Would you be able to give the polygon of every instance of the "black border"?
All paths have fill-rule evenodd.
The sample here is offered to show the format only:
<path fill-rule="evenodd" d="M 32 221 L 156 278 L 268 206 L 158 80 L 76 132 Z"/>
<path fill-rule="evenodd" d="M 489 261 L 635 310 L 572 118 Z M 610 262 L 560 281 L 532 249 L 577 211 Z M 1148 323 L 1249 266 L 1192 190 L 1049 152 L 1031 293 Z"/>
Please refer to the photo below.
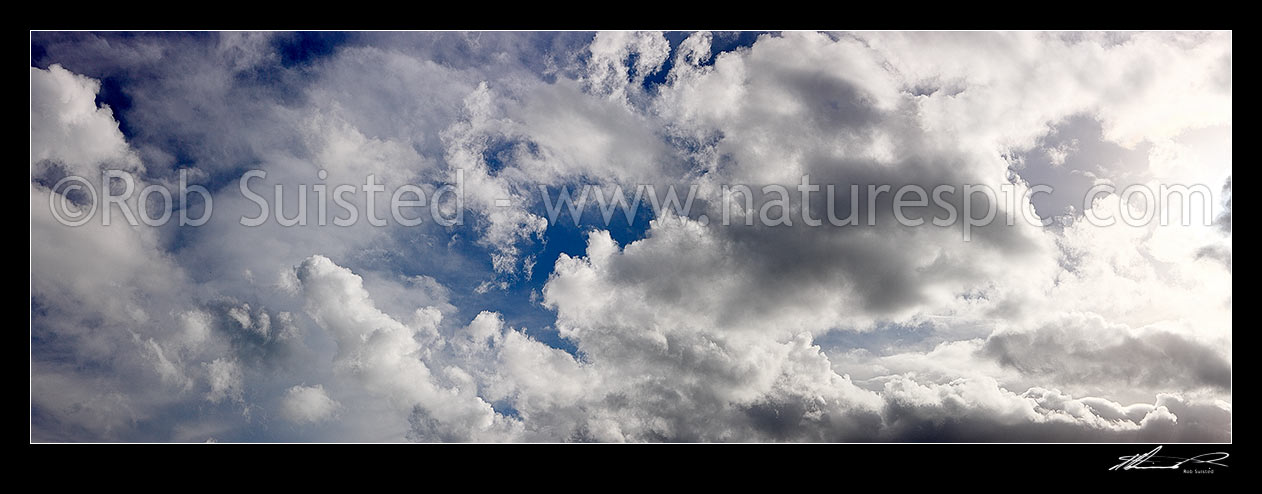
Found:
<path fill-rule="evenodd" d="M 578 484 L 578 488 L 630 487 L 636 484 L 665 486 L 682 477 L 714 485 L 762 480 L 815 478 L 840 491 L 858 487 L 855 477 L 867 477 L 875 488 L 919 480 L 939 484 L 942 488 L 1005 487 L 1084 488 L 1072 482 L 1084 479 L 1123 483 L 1222 482 L 1249 465 L 1237 465 L 1233 444 L 803 444 L 527 445 L 326 445 L 254 444 L 178 445 L 120 444 L 29 444 L 25 463 L 53 467 L 56 481 L 103 482 L 143 478 L 148 473 L 229 484 L 228 474 L 241 473 L 243 486 L 255 475 L 320 481 L 377 478 L 425 489 L 433 485 L 426 477 L 440 477 L 460 485 L 456 472 L 465 468 L 486 473 L 484 477 L 510 479 L 516 474 L 573 488 L 577 477 L 601 477 L 604 482 Z M 889 13 L 844 13 L 846 7 L 821 4 L 811 8 L 780 7 L 779 12 L 707 12 L 682 20 L 657 11 L 674 5 L 641 4 L 644 13 L 611 12 L 602 5 L 560 15 L 536 10 L 528 14 L 512 10 L 469 14 L 456 11 L 440 14 L 423 5 L 409 13 L 380 8 L 335 9 L 335 17 L 320 13 L 267 13 L 217 6 L 213 11 L 145 18 L 129 13 L 71 12 L 29 21 L 31 30 L 569 30 L 630 29 L 663 30 L 961 30 L 1232 29 L 1227 14 L 1168 10 L 1157 20 L 1132 13 L 1101 15 L 1073 6 L 1048 6 L 1053 12 L 996 12 L 987 16 L 948 7 L 888 6 Z M 1160 445 L 1163 455 L 1186 457 L 1221 451 L 1232 455 L 1212 475 L 1151 470 L 1108 470 L 1123 456 L 1145 453 Z M 1000 477 L 1017 477 L 1014 484 L 999 483 Z M 474 477 L 465 480 L 480 486 L 486 478 Z M 633 7 L 609 5 L 621 11 Z M 312 4 L 293 7 L 316 9 Z"/>
<path fill-rule="evenodd" d="M 431 3 L 364 4 L 344 5 L 291 4 L 234 6 L 229 4 L 210 4 L 203 8 L 177 9 L 144 8 L 103 10 L 66 8 L 55 14 L 28 20 L 30 30 L 402 30 L 594 30 L 611 29 L 677 31 L 882 30 L 1230 30 L 1235 16 L 1213 10 L 1151 5 L 1128 7 L 1081 2 L 1016 7 L 1006 4 L 972 5 L 874 2 L 846 4 L 819 2 L 792 4 L 776 2 L 771 10 L 755 4 L 671 3 L 644 3 L 634 4 L 455 4 L 455 8 L 443 8 Z"/>
<path fill-rule="evenodd" d="M 682 481 L 698 481 L 709 487 L 728 483 L 749 488 L 764 482 L 779 485 L 807 481 L 824 483 L 839 491 L 865 487 L 900 487 L 909 482 L 926 481 L 947 488 L 970 489 L 980 487 L 1079 489 L 1091 486 L 1076 483 L 1084 480 L 1128 484 L 1153 482 L 1205 484 L 1232 481 L 1236 472 L 1248 472 L 1247 464 L 1237 465 L 1232 444 L 872 444 L 349 444 L 178 444 L 85 444 L 29 445 L 27 464 L 52 465 L 75 472 L 80 479 L 118 478 L 120 471 L 141 478 L 151 471 L 183 478 L 241 475 L 241 482 L 248 485 L 251 477 L 276 477 L 283 482 L 385 481 L 416 485 L 420 489 L 433 486 L 437 479 L 480 486 L 491 480 L 532 480 L 544 483 L 593 488 L 682 485 Z M 1150 452 L 1160 445 L 1162 456 L 1190 457 L 1208 453 L 1229 453 L 1222 466 L 1191 466 L 1177 470 L 1110 469 L 1123 462 L 1122 457 Z M 460 473 L 465 469 L 476 475 L 468 478 Z M 581 482 L 583 478 L 597 479 L 598 483 Z"/>

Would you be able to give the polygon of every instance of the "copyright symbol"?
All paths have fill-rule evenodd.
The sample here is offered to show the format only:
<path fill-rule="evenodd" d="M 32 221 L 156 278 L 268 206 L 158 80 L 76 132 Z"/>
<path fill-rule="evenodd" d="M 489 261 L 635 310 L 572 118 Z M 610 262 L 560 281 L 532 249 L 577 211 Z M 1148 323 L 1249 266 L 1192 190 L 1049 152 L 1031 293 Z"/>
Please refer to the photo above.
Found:
<path fill-rule="evenodd" d="M 97 194 L 89 181 L 81 177 L 72 175 L 63 178 L 56 183 L 51 189 L 49 204 L 51 212 L 57 221 L 67 226 L 79 226 L 85 224 L 96 212 L 98 200 Z M 68 195 L 77 190 L 86 191 L 91 199 L 89 208 L 85 209 L 73 204 Z"/>

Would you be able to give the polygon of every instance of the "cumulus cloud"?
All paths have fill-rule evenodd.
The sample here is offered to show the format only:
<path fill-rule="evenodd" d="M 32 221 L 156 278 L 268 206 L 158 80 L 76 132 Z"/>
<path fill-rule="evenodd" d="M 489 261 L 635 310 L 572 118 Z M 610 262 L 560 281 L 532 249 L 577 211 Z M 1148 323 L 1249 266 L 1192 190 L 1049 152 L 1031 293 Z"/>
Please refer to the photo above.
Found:
<path fill-rule="evenodd" d="M 1056 382 L 1100 385 L 1115 380 L 1118 386 L 1143 386 L 1149 388 L 1172 387 L 1191 390 L 1206 386 L 1229 391 L 1231 383 L 1231 364 L 1212 347 L 1170 332 L 1153 330 L 1132 332 L 1125 328 L 1107 327 L 1099 316 L 1089 317 L 1065 317 L 1029 332 L 992 334 L 987 340 L 983 352 L 988 356 L 1029 376 L 1055 375 Z"/>
<path fill-rule="evenodd" d="M 306 386 L 298 385 L 287 390 L 283 398 L 282 415 L 287 419 L 296 423 L 317 423 L 328 419 L 333 416 L 340 404 L 328 397 L 322 386 L 318 384 L 314 386 Z"/>
<path fill-rule="evenodd" d="M 243 384 L 238 362 L 232 360 L 217 359 L 205 365 L 211 390 L 206 394 L 206 399 L 212 402 L 218 402 L 228 399 L 238 401 L 242 400 Z"/>
<path fill-rule="evenodd" d="M 134 167 L 139 164 L 119 129 L 111 108 L 97 106 L 96 96 L 100 88 L 99 81 L 71 72 L 54 63 L 46 69 L 32 67 L 30 74 L 31 96 L 31 166 L 48 161 L 81 174 L 94 169 L 102 163 L 109 163 L 119 168 Z"/>
<path fill-rule="evenodd" d="M 1231 34 L 1219 33 L 766 33 L 730 50 L 712 34 L 616 33 L 257 33 L 153 34 L 36 33 L 31 72 L 32 435 L 34 440 L 685 441 L 1231 441 Z M 241 225 L 258 207 L 238 193 L 245 169 L 266 170 L 253 190 L 282 186 L 285 217 L 297 209 L 297 184 L 360 185 L 369 174 L 391 191 L 403 184 L 462 185 L 464 224 L 316 226 L 309 207 L 306 225 Z M 182 172 L 213 192 L 215 215 L 205 226 L 62 225 L 49 213 L 50 200 L 87 206 L 85 196 L 52 189 L 69 174 L 99 178 L 101 169 L 127 169 L 141 186 L 176 184 Z M 548 219 L 539 191 L 584 185 L 696 189 L 695 207 L 687 213 L 660 212 L 626 229 L 588 223 L 571 230 Z M 868 184 L 1009 188 L 1017 199 L 994 205 L 999 221 L 977 228 L 906 226 L 895 220 L 892 193 L 869 197 Z M 1077 190 L 1101 184 L 1209 184 L 1211 223 L 1183 223 L 1203 212 L 1164 205 L 1173 222 L 1100 226 L 1089 217 L 1121 218 L 1139 206 L 1115 191 L 1084 203 Z M 1041 182 L 1068 191 L 1034 207 L 1022 194 Z M 812 227 L 805 212 L 820 220 L 854 214 L 864 225 Z M 837 190 L 804 197 L 797 188 L 804 177 Z M 773 227 L 756 221 L 772 205 L 789 220 Z M 983 204 L 956 194 L 945 202 L 959 211 Z M 733 183 L 751 186 L 750 198 L 722 194 Z M 914 214 L 924 221 L 946 213 L 937 203 Z M 1027 210 L 1054 221 L 1044 227 L 1023 221 Z M 785 186 L 786 198 L 757 193 L 763 185 Z"/>
<path fill-rule="evenodd" d="M 422 359 L 425 350 L 420 341 L 435 341 L 438 337 L 435 325 L 439 317 L 434 310 L 419 309 L 415 325 L 409 326 L 380 311 L 363 288 L 361 278 L 321 256 L 313 256 L 297 268 L 309 314 L 320 327 L 332 334 L 338 350 L 333 365 L 335 373 L 349 377 L 358 389 L 383 401 L 386 406 L 409 413 L 413 420 L 422 420 L 427 429 L 418 436 L 422 439 L 461 440 L 478 439 L 480 434 L 507 433 L 516 423 L 495 412 L 491 406 L 479 397 L 467 373 L 454 365 L 432 370 Z M 476 344 L 483 335 L 475 329 L 471 336 Z M 473 328 L 484 325 L 475 319 Z"/>

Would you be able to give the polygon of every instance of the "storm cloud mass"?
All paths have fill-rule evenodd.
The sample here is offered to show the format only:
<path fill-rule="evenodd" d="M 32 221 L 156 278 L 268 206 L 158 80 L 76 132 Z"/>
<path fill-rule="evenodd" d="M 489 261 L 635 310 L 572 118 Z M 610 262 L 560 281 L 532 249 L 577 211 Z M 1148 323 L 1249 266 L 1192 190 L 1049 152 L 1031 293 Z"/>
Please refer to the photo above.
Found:
<path fill-rule="evenodd" d="M 33 33 L 30 75 L 31 351 L 31 439 L 35 441 L 601 441 L 1149 441 L 1231 442 L 1231 33 L 896 33 L 567 32 L 563 33 Z M 406 184 L 461 185 L 460 223 L 372 224 L 363 217 L 347 226 L 311 224 L 283 226 L 297 209 L 298 184 L 363 184 L 370 174 L 390 192 Z M 939 210 L 929 206 L 919 227 L 895 222 L 891 195 L 855 198 L 875 225 L 811 227 L 802 215 L 850 214 L 851 184 L 987 186 L 1017 190 L 1016 202 L 993 204 L 1001 219 L 970 232 L 927 223 Z M 134 196 L 113 209 L 113 221 L 66 226 L 49 204 L 88 205 L 92 198 L 55 187 L 69 176 L 99 185 L 104 169 L 134 177 L 134 190 L 201 185 L 214 200 L 175 198 L 174 216 L 214 211 L 202 225 L 127 223 L 119 209 L 155 211 Z M 686 214 L 642 212 L 608 222 L 594 203 L 574 217 L 550 217 L 548 192 L 585 186 L 697 189 L 696 205 Z M 1099 185 L 1202 185 L 1212 193 L 1208 222 L 1180 221 L 1201 213 L 1161 204 L 1173 221 L 1100 226 L 1084 217 L 1121 217 L 1136 205 L 1113 192 L 1083 203 L 1087 189 Z M 728 184 L 783 185 L 793 197 L 771 208 L 791 223 L 753 222 L 774 197 L 725 198 Z M 260 209 L 240 191 L 249 170 L 266 171 L 249 188 L 288 194 L 261 226 L 242 225 Z M 805 178 L 839 188 L 833 203 L 821 191 L 807 201 L 795 189 Z M 1045 226 L 1001 218 L 1028 210 L 1049 221 Z M 1055 193 L 1022 197 L 1037 184 L 1054 186 Z M 362 189 L 345 195 L 366 206 Z M 389 204 L 368 206 L 389 217 Z"/>

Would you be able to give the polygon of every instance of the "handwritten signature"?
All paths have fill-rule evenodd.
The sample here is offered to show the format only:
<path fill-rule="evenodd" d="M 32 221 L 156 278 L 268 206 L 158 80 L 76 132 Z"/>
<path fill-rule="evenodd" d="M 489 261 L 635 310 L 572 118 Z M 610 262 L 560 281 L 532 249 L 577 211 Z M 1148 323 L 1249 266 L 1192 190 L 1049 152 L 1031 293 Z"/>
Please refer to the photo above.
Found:
<path fill-rule="evenodd" d="M 1222 452 L 1207 453 L 1188 458 L 1183 458 L 1167 456 L 1158 456 L 1157 453 L 1161 451 L 1162 446 L 1158 446 L 1149 452 L 1144 454 L 1118 457 L 1122 462 L 1108 469 L 1111 470 L 1145 470 L 1149 469 L 1164 470 L 1176 470 L 1189 463 L 1227 467 L 1227 465 L 1219 463 L 1229 457 L 1228 453 Z"/>

